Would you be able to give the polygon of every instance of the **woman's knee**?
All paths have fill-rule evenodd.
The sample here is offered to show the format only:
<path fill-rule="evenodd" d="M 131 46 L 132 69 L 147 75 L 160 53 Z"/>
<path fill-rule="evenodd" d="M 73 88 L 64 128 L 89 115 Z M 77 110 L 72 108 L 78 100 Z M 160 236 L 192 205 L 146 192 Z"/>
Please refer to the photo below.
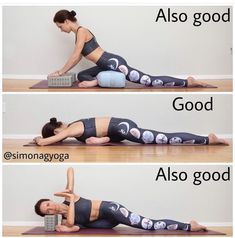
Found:
<path fill-rule="evenodd" d="M 80 81 L 84 81 L 84 75 L 83 71 L 79 72 L 77 75 L 77 79 Z"/>
<path fill-rule="evenodd" d="M 82 71 L 81 72 L 77 74 L 77 78 L 80 82 L 85 81 L 91 81 L 95 79 L 91 76 L 87 74 Z"/>

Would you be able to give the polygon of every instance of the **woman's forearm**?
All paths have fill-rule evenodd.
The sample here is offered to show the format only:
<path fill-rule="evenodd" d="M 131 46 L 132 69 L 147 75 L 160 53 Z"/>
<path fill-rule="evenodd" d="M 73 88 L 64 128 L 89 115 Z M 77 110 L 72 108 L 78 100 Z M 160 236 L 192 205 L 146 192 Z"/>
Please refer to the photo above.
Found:
<path fill-rule="evenodd" d="M 38 145 L 42 146 L 51 144 L 62 141 L 63 140 L 68 137 L 69 137 L 69 135 L 68 130 L 65 130 L 61 132 L 60 133 L 50 137 L 46 138 L 38 137 L 34 138 L 34 140 L 37 144 Z"/>
<path fill-rule="evenodd" d="M 37 139 L 33 139 L 36 141 L 37 145 L 42 146 L 49 145 L 60 141 L 60 140 L 56 138 L 58 137 L 53 136 L 46 138 L 38 137 Z"/>
<path fill-rule="evenodd" d="M 71 199 L 70 202 L 67 215 L 66 225 L 70 227 L 74 225 L 75 215 L 75 211 L 74 211 L 75 209 L 74 202 L 75 204 L 74 199 Z"/>
<path fill-rule="evenodd" d="M 67 62 L 63 67 L 63 68 L 59 70 L 59 74 L 64 74 L 74 67 L 77 63 L 78 64 L 82 57 L 79 53 L 79 55 L 75 54 L 73 54 Z"/>
<path fill-rule="evenodd" d="M 73 168 L 69 168 L 67 171 L 67 184 L 66 189 L 70 190 L 72 193 L 74 189 L 74 172 Z"/>

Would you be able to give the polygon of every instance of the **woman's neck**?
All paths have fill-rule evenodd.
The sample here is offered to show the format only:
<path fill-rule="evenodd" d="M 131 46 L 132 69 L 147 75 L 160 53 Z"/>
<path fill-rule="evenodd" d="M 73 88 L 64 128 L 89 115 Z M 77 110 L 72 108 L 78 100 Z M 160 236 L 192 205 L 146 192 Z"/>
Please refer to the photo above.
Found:
<path fill-rule="evenodd" d="M 75 22 L 72 22 L 71 25 L 71 30 L 76 34 L 77 33 L 77 29 L 80 27 L 79 23 Z"/>

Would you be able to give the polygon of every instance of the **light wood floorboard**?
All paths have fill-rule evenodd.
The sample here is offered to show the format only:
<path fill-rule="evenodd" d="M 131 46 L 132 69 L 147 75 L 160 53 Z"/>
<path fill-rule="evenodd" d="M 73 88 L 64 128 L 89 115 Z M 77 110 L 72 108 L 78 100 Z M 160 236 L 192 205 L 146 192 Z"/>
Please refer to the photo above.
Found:
<path fill-rule="evenodd" d="M 139 145 L 117 146 L 88 146 L 84 145 L 76 146 L 42 146 L 24 147 L 23 145 L 28 143 L 30 140 L 12 139 L 3 139 L 3 153 L 8 152 L 14 153 L 19 157 L 19 153 L 46 154 L 46 153 L 53 154 L 69 154 L 69 158 L 63 162 L 106 162 L 110 163 L 115 162 L 138 162 L 149 163 L 147 162 L 156 163 L 166 163 L 170 162 L 175 163 L 212 163 L 225 163 L 232 162 L 232 140 L 228 140 L 230 143 L 229 147 L 220 145 L 216 146 L 211 145 L 203 146 L 193 146 L 189 145 L 183 146 L 172 146 L 166 145 L 162 146 L 158 145 Z M 26 163 L 28 162 L 33 163 L 43 163 L 43 160 L 39 159 L 15 159 L 7 160 L 3 158 L 3 162 Z M 55 159 L 50 162 L 60 162 Z"/>

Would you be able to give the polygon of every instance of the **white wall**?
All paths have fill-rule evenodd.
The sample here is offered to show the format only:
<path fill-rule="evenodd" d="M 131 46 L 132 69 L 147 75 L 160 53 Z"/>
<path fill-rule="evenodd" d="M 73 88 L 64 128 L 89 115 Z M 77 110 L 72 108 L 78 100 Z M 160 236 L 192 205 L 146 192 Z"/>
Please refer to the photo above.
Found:
<path fill-rule="evenodd" d="M 185 94 L 135 94 L 131 95 L 125 94 L 56 94 L 52 95 L 44 94 L 31 94 L 29 95 L 16 94 L 12 95 L 3 95 L 3 102 L 5 105 L 5 113 L 3 113 L 3 135 L 14 135 L 23 136 L 29 134 L 35 135 L 40 134 L 42 126 L 49 121 L 50 118 L 55 116 L 59 120 L 66 122 L 71 122 L 83 118 L 106 116 L 110 116 L 128 118 L 137 122 L 140 127 L 158 130 L 167 132 L 186 131 L 194 133 L 207 135 L 209 133 L 213 132 L 217 134 L 227 134 L 232 136 L 232 95 L 210 94 L 195 94 L 191 95 Z M 173 109 L 172 104 L 173 100 L 180 95 L 184 98 L 183 102 L 191 101 L 194 102 L 200 101 L 206 103 L 213 96 L 213 111 L 184 111 L 180 112 Z"/>
<path fill-rule="evenodd" d="M 197 12 L 203 13 L 208 12 L 212 14 L 216 12 L 222 14 L 227 12 L 228 7 L 222 6 L 206 6 L 170 7 L 172 12 L 180 13 L 184 12 L 188 15 L 188 19 L 186 23 L 168 23 L 161 21 L 155 22 L 160 6 L 63 6 L 59 6 L 55 7 L 49 6 L 44 7 L 40 6 L 35 7 L 31 6 L 3 6 L 3 75 L 19 76 L 38 75 L 45 75 L 63 66 L 73 50 L 74 46 L 74 34 L 68 35 L 59 31 L 53 22 L 53 17 L 56 12 L 61 9 L 66 9 L 78 11 L 78 18 L 81 24 L 89 28 L 96 36 L 101 46 L 107 51 L 119 54 L 126 58 L 130 65 L 150 74 L 155 75 L 163 74 L 168 75 L 212 75 L 222 77 L 226 75 L 232 76 L 232 57 L 231 53 L 232 43 L 232 22 L 228 23 L 218 22 L 203 23 L 200 27 L 193 26 L 193 14 Z M 80 65 L 76 67 L 77 71 L 92 66 L 85 59 Z M 163 7 L 166 13 L 168 7 Z M 232 8 L 231 13 L 232 19 Z"/>
<path fill-rule="evenodd" d="M 212 173 L 216 171 L 222 173 L 228 170 L 228 166 L 224 165 L 220 166 L 212 165 L 170 166 L 172 171 L 180 172 L 185 171 L 188 175 L 188 179 L 183 182 L 168 182 L 161 180 L 155 181 L 158 170 L 162 166 L 165 171 L 168 166 L 156 165 L 99 165 L 85 165 L 73 166 L 75 170 L 75 192 L 86 198 L 116 201 L 124 205 L 133 211 L 151 218 L 161 219 L 162 218 L 175 219 L 187 222 L 193 219 L 208 223 L 232 223 L 232 182 L 218 181 L 212 181 L 204 182 L 198 186 L 193 185 L 193 174 L 197 171 L 208 171 Z M 43 165 L 39 166 L 29 165 L 3 165 L 3 220 L 4 224 L 11 222 L 39 222 L 43 219 L 34 214 L 33 207 L 36 201 L 41 198 L 55 199 L 58 203 L 61 199 L 53 197 L 53 193 L 64 189 L 66 185 L 66 172 L 67 166 L 53 166 Z"/>

